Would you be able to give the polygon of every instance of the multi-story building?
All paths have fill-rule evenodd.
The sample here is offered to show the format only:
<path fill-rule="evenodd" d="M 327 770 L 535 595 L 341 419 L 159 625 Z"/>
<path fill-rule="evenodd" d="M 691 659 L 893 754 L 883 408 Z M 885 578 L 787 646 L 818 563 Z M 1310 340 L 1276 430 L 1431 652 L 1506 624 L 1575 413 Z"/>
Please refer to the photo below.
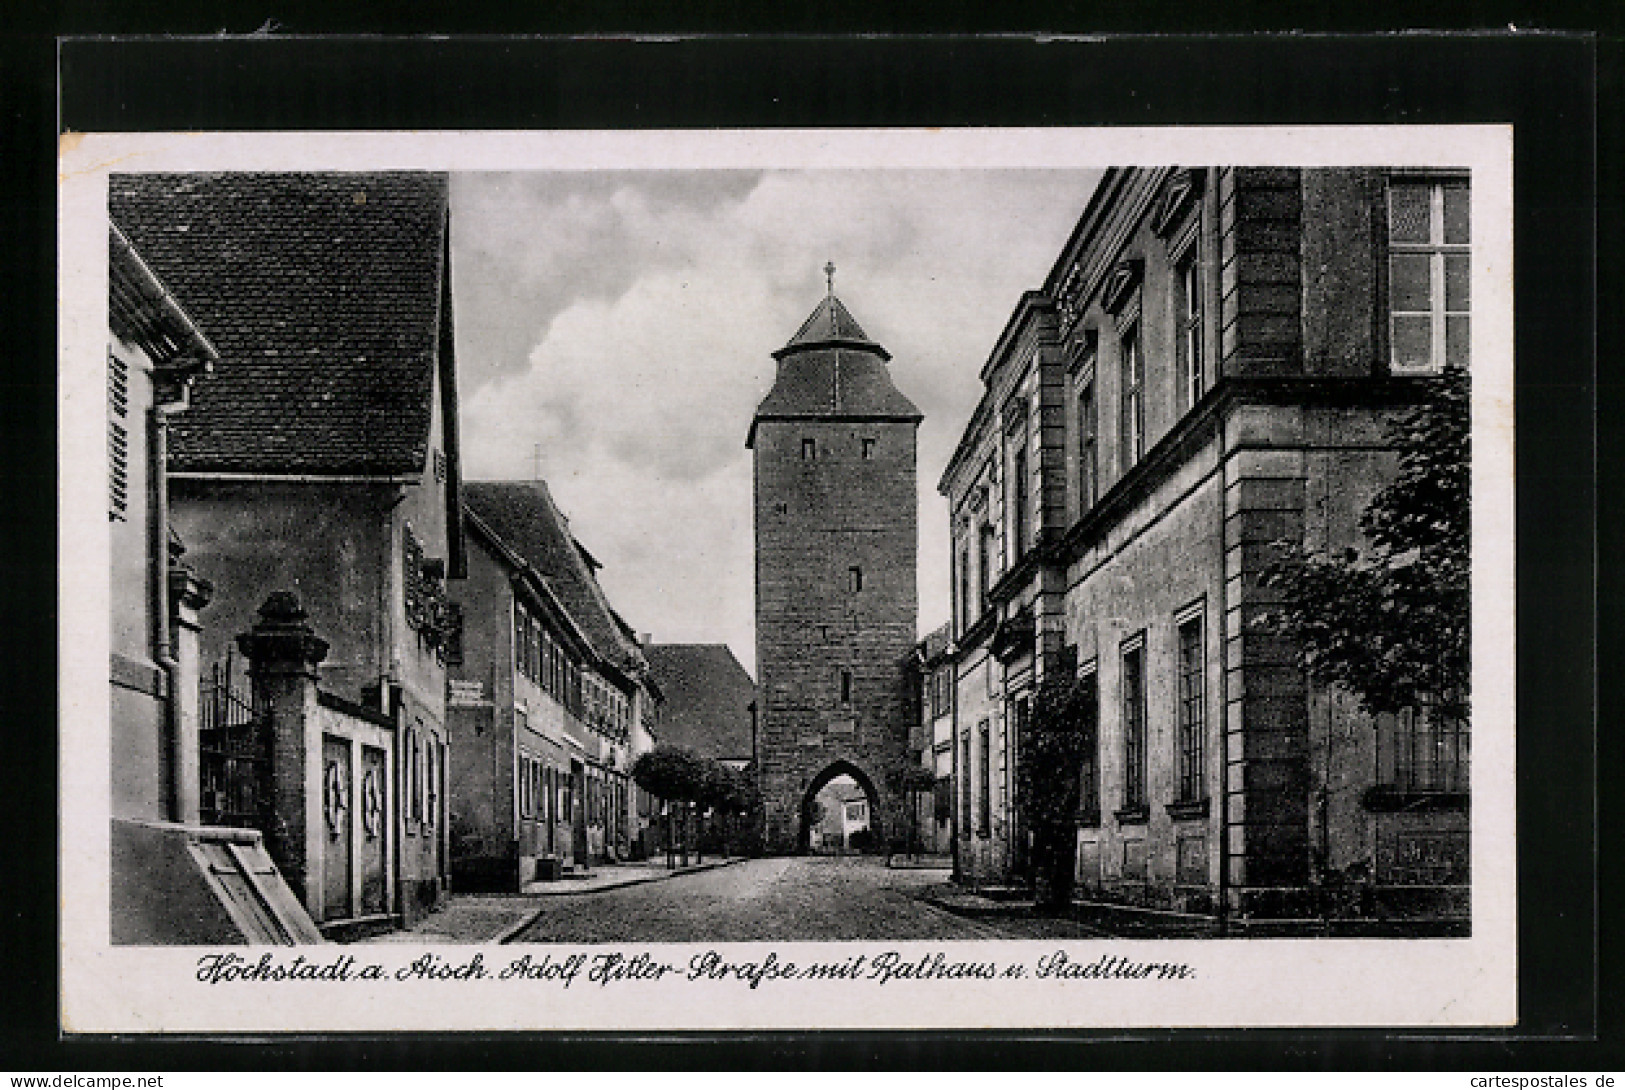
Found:
<path fill-rule="evenodd" d="M 917 643 L 911 664 L 917 689 L 918 724 L 910 746 L 919 767 L 928 775 L 916 782 L 930 782 L 930 789 L 913 791 L 911 820 L 915 849 L 934 854 L 947 854 L 953 850 L 952 817 L 954 742 L 953 719 L 954 685 L 954 662 L 951 653 L 951 624 L 944 624 Z"/>
<path fill-rule="evenodd" d="M 318 923 L 330 928 L 412 919 L 437 904 L 447 889 L 445 690 L 457 630 L 444 582 L 463 574 L 456 383 L 450 281 L 448 180 L 436 174 L 235 174 L 113 175 L 109 192 L 110 215 L 220 350 L 213 371 L 194 380 L 190 408 L 169 426 L 170 517 L 195 575 L 215 588 L 200 646 L 206 673 L 234 662 L 252 632 L 268 622 L 275 638 L 252 645 L 264 651 L 294 647 L 293 674 L 313 676 L 319 662 L 323 703 L 272 742 L 267 783 L 236 782 L 255 762 L 217 753 L 222 773 L 204 793 L 204 820 L 264 824 L 274 855 Z M 245 721 L 244 745 L 263 742 Z"/>
<path fill-rule="evenodd" d="M 892 382 L 886 349 L 871 340 L 831 290 L 778 352 L 775 384 L 757 408 L 746 443 L 753 451 L 755 509 L 756 645 L 759 690 L 758 780 L 764 801 L 767 848 L 778 853 L 808 846 L 807 804 L 825 784 L 848 774 L 869 793 L 874 823 L 885 837 L 901 826 L 901 801 L 888 786 L 889 775 L 906 765 L 912 705 L 907 664 L 917 637 L 917 559 L 916 430 L 923 416 Z"/>
<path fill-rule="evenodd" d="M 543 482 L 468 482 L 463 490 L 470 541 L 468 578 L 457 590 L 463 621 L 462 655 L 451 671 L 449 724 L 453 739 L 451 823 L 453 861 L 460 888 L 521 890 L 529 883 L 558 876 L 563 870 L 629 857 L 639 837 L 639 808 L 628 772 L 640 744 L 649 746 L 659 689 L 636 640 L 611 608 L 596 579 L 597 563 L 575 538 Z"/>
<path fill-rule="evenodd" d="M 1093 697 L 1097 744 L 1084 769 L 1077 845 L 1080 883 L 1096 895 L 1168 907 L 1256 916 L 1300 910 L 1310 885 L 1345 878 L 1370 881 L 1384 910 L 1453 915 L 1466 910 L 1467 727 L 1416 716 L 1369 718 L 1347 694 L 1307 684 L 1290 643 L 1264 623 L 1278 600 L 1263 578 L 1282 541 L 1325 553 L 1360 547 L 1359 514 L 1394 471 L 1386 423 L 1420 396 L 1416 378 L 1468 360 L 1468 178 L 1454 173 L 1365 169 L 1134 168 L 1107 171 L 1042 288 L 1023 296 L 983 369 L 984 392 L 940 485 L 952 508 L 958 840 L 960 873 L 971 882 L 1008 880 L 1024 870 L 1025 837 L 1014 795 L 1023 724 L 1035 687 L 1052 674 L 1080 677 Z"/>

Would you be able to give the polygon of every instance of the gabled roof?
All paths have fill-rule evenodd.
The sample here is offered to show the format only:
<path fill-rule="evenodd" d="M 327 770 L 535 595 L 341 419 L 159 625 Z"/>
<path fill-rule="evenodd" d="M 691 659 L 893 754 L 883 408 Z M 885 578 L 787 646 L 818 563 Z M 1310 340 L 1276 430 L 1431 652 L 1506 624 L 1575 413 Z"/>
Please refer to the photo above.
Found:
<path fill-rule="evenodd" d="M 634 680 L 649 666 L 636 642 L 629 638 L 617 618 L 544 481 L 510 481 L 506 482 L 463 482 L 463 504 L 542 578 L 599 657 Z"/>
<path fill-rule="evenodd" d="M 650 644 L 644 648 L 654 676 L 665 696 L 659 728 L 660 742 L 683 746 L 716 759 L 752 759 L 752 718 L 750 706 L 756 698 L 754 682 L 725 644 Z"/>
<path fill-rule="evenodd" d="M 766 420 L 820 419 L 918 422 L 924 418 L 915 405 L 895 387 L 886 364 L 891 354 L 868 337 L 833 292 L 825 296 L 787 345 L 772 354 L 779 363 L 774 386 L 756 409 L 746 446 L 753 446 L 756 424 Z"/>
<path fill-rule="evenodd" d="M 316 174 L 114 174 L 109 183 L 109 215 L 219 350 L 220 362 L 193 387 L 191 409 L 171 424 L 170 467 L 177 471 L 214 472 L 403 475 L 421 472 L 426 460 L 441 323 L 447 227 L 448 179 L 437 173 L 328 173 Z"/>

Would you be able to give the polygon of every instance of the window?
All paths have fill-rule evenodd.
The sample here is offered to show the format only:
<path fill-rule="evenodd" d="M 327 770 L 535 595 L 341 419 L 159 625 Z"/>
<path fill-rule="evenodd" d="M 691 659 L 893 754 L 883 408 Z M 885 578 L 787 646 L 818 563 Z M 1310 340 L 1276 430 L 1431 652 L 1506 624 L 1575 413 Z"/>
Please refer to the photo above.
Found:
<path fill-rule="evenodd" d="M 817 446 L 816 439 L 809 437 L 803 437 L 801 441 L 801 457 L 803 461 L 815 461 L 817 457 Z"/>
<path fill-rule="evenodd" d="M 1192 802 L 1205 798 L 1204 750 L 1205 736 L 1204 668 L 1202 614 L 1198 612 L 1178 625 L 1177 757 L 1178 799 L 1183 802 Z"/>
<path fill-rule="evenodd" d="M 1094 382 L 1090 380 L 1083 385 L 1078 397 L 1078 414 L 1080 442 L 1079 455 L 1079 491 L 1080 515 L 1088 511 L 1098 500 L 1098 421 Z"/>
<path fill-rule="evenodd" d="M 1201 399 L 1205 386 L 1205 371 L 1203 355 L 1203 324 L 1202 319 L 1203 285 L 1198 243 L 1193 241 L 1179 260 L 1176 270 L 1176 346 L 1179 368 L 1178 406 L 1181 411 L 1188 410 Z"/>
<path fill-rule="evenodd" d="M 959 629 L 961 635 L 975 619 L 970 612 L 970 555 L 961 548 L 959 554 Z"/>
<path fill-rule="evenodd" d="M 127 427 L 129 404 L 128 379 L 128 364 L 110 351 L 108 357 L 108 406 L 109 410 L 108 431 L 110 520 L 123 521 L 127 518 L 129 483 L 129 443 Z"/>
<path fill-rule="evenodd" d="M 426 765 L 424 819 L 427 826 L 431 827 L 435 825 L 440 797 L 439 772 L 439 740 L 431 735 L 427 742 L 425 753 Z"/>
<path fill-rule="evenodd" d="M 842 668 L 839 672 L 839 702 L 843 705 L 848 705 L 852 702 L 853 694 L 853 674 L 850 669 Z"/>
<path fill-rule="evenodd" d="M 1121 697 L 1124 771 L 1123 790 L 1123 806 L 1126 810 L 1146 806 L 1146 698 L 1144 668 L 1144 644 L 1142 635 L 1124 647 L 1122 654 Z"/>
<path fill-rule="evenodd" d="M 996 548 L 994 527 L 985 523 L 980 529 L 978 561 L 978 613 L 980 613 L 980 605 L 986 601 L 991 585 L 992 558 Z"/>
<path fill-rule="evenodd" d="M 1469 354 L 1470 269 L 1469 192 L 1466 180 L 1394 179 L 1388 190 L 1390 338 L 1391 370 L 1396 373 L 1424 373 L 1437 370 L 1444 364 L 1466 367 Z"/>
<path fill-rule="evenodd" d="M 1127 325 L 1123 333 L 1121 366 L 1122 376 L 1120 441 L 1121 455 L 1121 472 L 1125 473 L 1143 456 L 1145 439 L 1143 388 L 1144 384 L 1144 363 L 1141 350 L 1138 322 Z"/>
<path fill-rule="evenodd" d="M 861 453 L 862 459 L 866 461 L 873 460 L 876 444 L 875 438 L 871 437 L 863 437 L 861 440 Z"/>
<path fill-rule="evenodd" d="M 854 593 L 862 591 L 863 587 L 863 572 L 861 567 L 855 565 L 848 568 L 849 580 L 849 591 Z"/>
<path fill-rule="evenodd" d="M 1385 714 L 1378 717 L 1379 749 L 1383 785 L 1405 792 L 1428 793 L 1458 793 L 1467 791 L 1469 782 L 1469 731 L 1465 718 L 1442 713 L 1435 708 L 1424 707 L 1419 709 L 1407 708 L 1396 714 Z"/>
<path fill-rule="evenodd" d="M 1024 555 L 1028 544 L 1029 528 L 1029 488 L 1027 450 L 1024 443 L 1015 453 L 1012 464 L 1013 481 L 1012 522 L 1013 532 L 1012 553 L 1014 559 Z"/>
<path fill-rule="evenodd" d="M 967 729 L 961 739 L 961 747 L 959 775 L 961 791 L 960 807 L 961 821 L 957 835 L 968 838 L 972 827 L 973 772 L 971 732 Z"/>
<path fill-rule="evenodd" d="M 1098 673 L 1092 664 L 1080 677 L 1079 684 L 1082 691 L 1082 702 L 1086 740 L 1081 771 L 1080 796 L 1080 814 L 1085 824 L 1098 824 L 1100 807 L 1098 733 Z"/>
<path fill-rule="evenodd" d="M 978 797 L 978 833 L 985 838 L 991 834 L 991 739 L 990 724 L 986 719 L 979 726 Z"/>

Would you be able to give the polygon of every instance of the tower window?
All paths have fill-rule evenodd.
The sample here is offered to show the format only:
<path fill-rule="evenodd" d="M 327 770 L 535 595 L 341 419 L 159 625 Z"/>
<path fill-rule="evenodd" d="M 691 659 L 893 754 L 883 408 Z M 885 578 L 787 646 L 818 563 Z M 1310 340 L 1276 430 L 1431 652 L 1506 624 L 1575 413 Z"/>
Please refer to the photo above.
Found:
<path fill-rule="evenodd" d="M 852 702 L 853 682 L 853 674 L 851 670 L 843 668 L 839 672 L 839 681 L 840 703 L 845 706 Z"/>
<path fill-rule="evenodd" d="M 804 437 L 801 441 L 801 457 L 803 461 L 815 461 L 817 458 L 817 446 L 816 439 L 811 437 Z"/>
<path fill-rule="evenodd" d="M 862 591 L 864 579 L 862 567 L 854 565 L 848 568 L 849 578 L 849 590 L 854 593 Z"/>
<path fill-rule="evenodd" d="M 864 461 L 873 460 L 875 451 L 876 441 L 873 437 L 864 437 L 861 441 L 861 454 Z"/>

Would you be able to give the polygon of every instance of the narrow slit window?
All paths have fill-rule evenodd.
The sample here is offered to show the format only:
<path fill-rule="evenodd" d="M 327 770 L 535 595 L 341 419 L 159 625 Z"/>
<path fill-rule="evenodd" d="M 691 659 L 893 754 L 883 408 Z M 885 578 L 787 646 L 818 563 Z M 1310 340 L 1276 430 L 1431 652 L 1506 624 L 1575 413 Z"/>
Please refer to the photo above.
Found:
<path fill-rule="evenodd" d="M 817 457 L 817 442 L 815 438 L 809 437 L 803 437 L 801 441 L 801 457 L 803 461 L 816 461 Z"/>
<path fill-rule="evenodd" d="M 849 582 L 849 590 L 854 593 L 861 592 L 864 587 L 864 575 L 862 567 L 854 565 L 848 568 Z"/>

